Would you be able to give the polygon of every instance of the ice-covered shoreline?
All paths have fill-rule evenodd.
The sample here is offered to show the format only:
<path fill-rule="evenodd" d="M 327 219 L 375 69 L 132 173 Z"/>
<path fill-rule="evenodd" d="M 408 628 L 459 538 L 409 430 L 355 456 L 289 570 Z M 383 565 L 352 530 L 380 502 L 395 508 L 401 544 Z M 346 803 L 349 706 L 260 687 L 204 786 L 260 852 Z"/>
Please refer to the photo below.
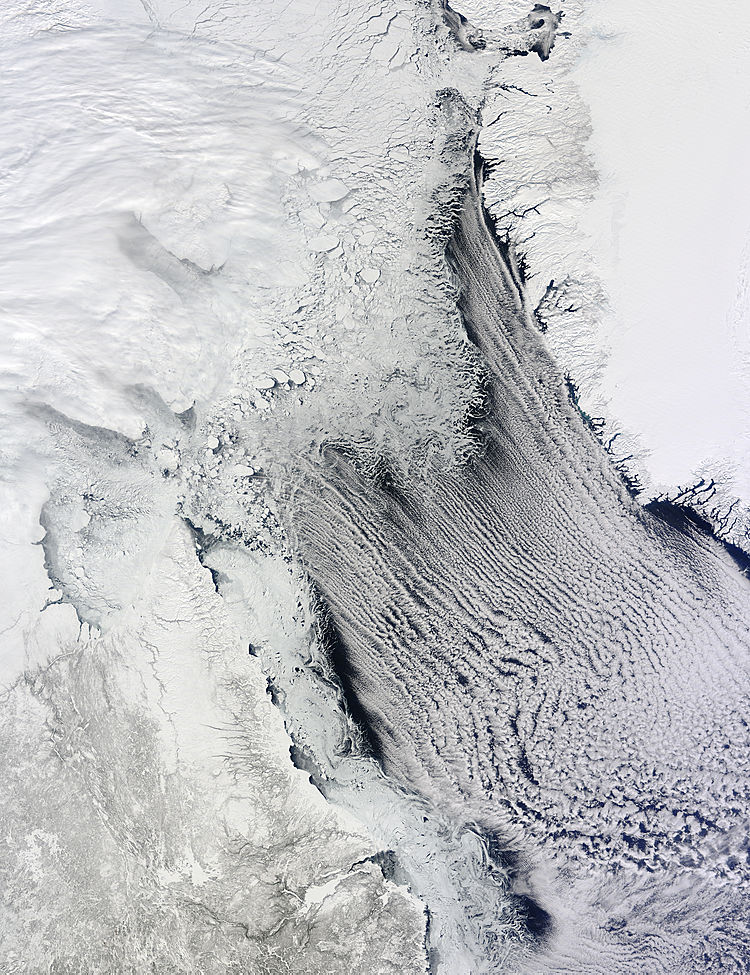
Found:
<path fill-rule="evenodd" d="M 750 157 L 747 114 L 748 27 L 732 5 L 706 16 L 676 3 L 662 12 L 667 21 L 683 25 L 674 44 L 664 44 L 646 4 L 563 3 L 560 35 L 549 62 L 509 59 L 485 88 L 481 150 L 492 165 L 485 192 L 491 212 L 525 259 L 528 291 L 562 371 L 571 375 L 585 414 L 602 420 L 601 438 L 642 490 L 644 503 L 661 496 L 693 505 L 719 535 L 747 550 L 750 534 L 747 391 L 750 320 L 747 304 L 747 229 L 750 224 L 750 200 L 742 176 Z M 511 15 L 505 4 L 486 6 L 468 2 L 460 9 L 477 28 L 495 28 Z M 700 482 L 714 484 L 709 492 L 690 492 Z"/>
<path fill-rule="evenodd" d="M 433 12 L 399 7 L 373 14 L 363 3 L 344 15 L 330 2 L 310 25 L 304 5 L 280 5 L 258 26 L 251 11 L 200 19 L 204 6 L 69 7 L 62 30 L 61 11 L 5 11 L 7 59 L 13 83 L 7 113 L 6 248 L 4 326 L 13 356 L 2 363 L 3 424 L 7 432 L 4 537 L 16 554 L 4 567 L 8 595 L 1 657 L 6 709 L 2 733 L 8 764 L 2 811 L 13 925 L 3 927 L 11 972 L 101 967 L 119 975 L 153 960 L 161 972 L 249 965 L 260 971 L 424 972 L 427 947 L 469 969 L 482 954 L 483 925 L 466 918 L 458 890 L 470 889 L 476 911 L 514 909 L 502 875 L 493 880 L 482 839 L 449 820 L 419 834 L 419 806 L 385 808 L 390 788 L 349 777 L 345 797 L 327 803 L 290 757 L 291 740 L 265 687 L 268 676 L 246 646 L 265 642 L 280 659 L 303 664 L 309 633 L 300 608 L 306 586 L 283 559 L 289 547 L 272 494 L 288 465 L 330 442 L 369 444 L 366 462 L 376 468 L 388 453 L 413 466 L 437 452 L 455 465 L 466 448 L 463 417 L 477 399 L 477 369 L 459 333 L 449 291 L 430 261 L 429 220 L 445 220 L 438 204 L 449 174 L 440 158 L 443 134 L 434 96 L 444 73 L 440 59 L 416 52 L 416 35 L 435 45 Z M 231 543 L 256 555 L 231 577 L 248 590 L 239 616 L 233 618 L 191 543 Z M 402 827 L 413 838 L 399 841 L 418 869 L 410 892 L 408 869 L 392 882 L 374 860 Z M 323 749 L 342 747 L 333 721 L 330 742 L 309 713 L 293 717 Z M 69 823 L 46 795 L 50 788 L 75 813 Z M 339 708 L 336 687 L 327 684 L 325 707 Z M 431 944 L 426 946 L 426 905 L 433 903 Z M 22 952 L 42 917 L 42 936 Z M 86 902 L 70 910 L 75 889 Z"/>
<path fill-rule="evenodd" d="M 531 708 L 554 660 L 576 675 L 559 692 L 578 694 L 581 621 L 603 614 L 612 640 L 586 644 L 597 681 L 619 647 L 634 655 L 655 636 L 672 652 L 662 619 L 638 604 L 631 573 L 618 590 L 596 532 L 571 531 L 604 518 L 584 489 L 589 475 L 623 506 L 632 534 L 610 528 L 611 552 L 626 538 L 636 565 L 642 523 L 656 546 L 688 547 L 720 582 L 732 575 L 724 560 L 688 526 L 687 541 L 642 515 L 588 443 L 578 454 L 565 438 L 581 425 L 534 329 L 535 307 L 560 364 L 576 377 L 587 410 L 606 366 L 590 330 L 603 296 L 578 237 L 582 203 L 599 191 L 586 149 L 588 119 L 572 83 L 584 13 L 571 3 L 564 15 L 515 2 L 463 8 L 477 28 L 441 22 L 445 4 L 368 3 L 270 4 L 263 19 L 243 4 L 103 2 L 0 12 L 9 81 L 3 161 L 3 327 L 8 340 L 0 371 L 4 456 L 2 536 L 11 555 L 4 563 L 2 836 L 9 923 L 0 927 L 10 975 L 100 970 L 109 975 L 230 972 L 473 975 L 521 965 L 529 947 L 575 953 L 581 928 L 586 963 L 628 953 L 607 925 L 649 904 L 638 876 L 613 912 L 605 869 L 580 887 L 580 913 L 564 903 L 568 881 L 541 850 L 547 814 L 571 839 L 572 856 L 606 859 L 573 777 L 557 783 L 563 758 L 580 774 L 579 732 L 594 758 L 580 776 L 595 795 L 608 739 L 605 694 L 617 695 L 617 680 L 603 681 L 596 731 L 586 738 L 586 693 L 558 731 L 535 735 L 538 713 L 554 728 L 555 707 Z M 478 118 L 487 172 L 485 202 L 526 261 L 515 287 L 553 411 L 541 419 L 523 368 L 506 381 L 512 415 L 508 468 L 489 501 L 482 494 L 497 474 L 484 451 L 491 380 L 487 349 L 466 336 L 456 281 L 505 265 L 480 233 L 444 261 L 471 179 L 471 141 Z M 423 670 L 385 723 L 416 732 L 395 766 L 415 776 L 386 778 L 360 741 L 318 622 L 326 610 L 312 600 L 309 576 L 341 585 L 369 563 L 374 569 L 355 591 L 365 607 L 348 626 L 396 652 L 405 633 L 409 668 L 434 638 L 438 676 Z M 704 857 L 703 819 L 651 814 L 613 784 L 614 821 L 636 817 L 649 838 L 608 839 L 627 864 L 674 856 L 674 843 Z M 499 794 L 516 819 L 493 809 L 482 826 L 445 792 L 429 799 L 445 770 L 463 766 L 470 784 L 512 783 Z M 401 561 L 377 557 L 379 548 L 465 475 L 455 515 L 418 522 Z M 631 722 L 668 783 L 671 768 L 639 721 L 639 669 L 611 711 Z M 435 522 L 448 555 L 427 565 L 436 580 L 422 595 L 409 563 Z M 361 480 L 347 508 L 355 542 L 343 553 L 322 504 L 341 500 Z M 684 628 L 680 607 L 694 592 L 641 570 Z M 547 456 L 539 476 L 525 438 L 563 452 L 559 470 Z M 708 728 L 707 708 L 680 680 L 674 692 Z M 672 734 L 677 726 L 659 699 L 648 713 Z M 458 560 L 455 528 L 464 519 L 470 544 Z M 734 625 L 730 619 L 705 623 L 709 641 Z M 411 477 L 422 493 L 413 505 L 398 491 Z M 596 580 L 609 572 L 611 620 Z M 717 878 L 739 869 L 733 856 L 713 865 Z M 658 909 L 669 915 L 679 888 L 669 888 Z M 489 289 L 499 304 L 508 299 L 495 273 Z M 372 497 L 376 514 L 357 521 L 356 511 Z M 433 766 L 408 758 L 435 746 Z M 721 649 L 718 683 L 734 673 Z M 484 673 L 507 633 L 507 655 Z M 477 525 L 481 512 L 494 531 L 489 544 Z M 618 753 L 627 788 L 637 773 Z M 487 619 L 507 611 L 496 632 L 485 633 Z M 648 918 L 637 926 L 643 944 L 652 937 Z M 360 527 L 375 539 L 369 548 L 356 544 Z M 495 574 L 485 594 L 485 550 Z M 445 719 L 455 698 L 465 720 Z M 684 950 L 677 921 L 670 953 Z M 424 749 L 423 715 L 436 733 Z M 569 283 L 549 290 L 553 273 Z"/>

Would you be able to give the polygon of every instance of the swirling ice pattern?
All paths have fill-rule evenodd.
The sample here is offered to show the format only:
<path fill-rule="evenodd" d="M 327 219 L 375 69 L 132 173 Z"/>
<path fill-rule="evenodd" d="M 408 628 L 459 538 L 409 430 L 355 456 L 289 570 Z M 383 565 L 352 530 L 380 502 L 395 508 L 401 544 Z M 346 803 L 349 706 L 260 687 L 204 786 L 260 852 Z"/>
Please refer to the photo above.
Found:
<path fill-rule="evenodd" d="M 313 580 L 327 603 L 341 646 L 349 693 L 365 714 L 387 772 L 515 846 L 558 861 L 581 900 L 573 921 L 559 913 L 533 971 L 745 971 L 750 963 L 748 931 L 731 928 L 747 907 L 748 697 L 748 584 L 727 554 L 707 535 L 681 533 L 642 509 L 629 497 L 568 395 L 525 305 L 522 281 L 484 216 L 479 170 L 464 198 L 447 252 L 467 333 L 485 358 L 488 374 L 488 415 L 476 425 L 483 449 L 463 470 L 431 470 L 423 483 L 400 478 L 380 488 L 333 449 L 310 479 L 310 501 L 296 512 L 296 531 Z M 685 905 L 702 890 L 702 907 Z"/>

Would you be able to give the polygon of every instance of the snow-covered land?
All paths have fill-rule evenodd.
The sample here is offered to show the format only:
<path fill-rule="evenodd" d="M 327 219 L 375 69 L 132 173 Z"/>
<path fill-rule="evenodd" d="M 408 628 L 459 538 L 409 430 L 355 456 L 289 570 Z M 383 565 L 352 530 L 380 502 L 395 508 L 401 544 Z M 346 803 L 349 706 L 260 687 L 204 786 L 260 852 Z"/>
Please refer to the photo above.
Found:
<path fill-rule="evenodd" d="M 4 690 L 2 808 L 3 963 L 7 972 L 254 972 L 422 973 L 433 948 L 457 971 L 487 954 L 482 940 L 518 942 L 515 915 L 503 871 L 488 874 L 484 841 L 464 822 L 453 822 L 384 781 L 342 708 L 340 691 L 323 654 L 308 584 L 294 564 L 294 541 L 277 501 L 295 507 L 289 461 L 298 471 L 327 444 L 361 443 L 373 468 L 388 454 L 416 467 L 430 455 L 454 464 L 468 447 L 462 416 L 478 401 L 477 372 L 427 233 L 449 172 L 440 156 L 446 136 L 434 92 L 446 87 L 439 47 L 448 37 L 432 10 L 408 4 L 279 3 L 259 12 L 248 4 L 70 2 L 41 7 L 10 3 L 0 13 L 4 85 L 2 155 L 2 537 L 4 545 L 1 665 Z"/>
<path fill-rule="evenodd" d="M 750 7 L 722 1 L 709 6 L 669 2 L 659 7 L 659 23 L 676 28 L 671 38 L 654 29 L 653 6 L 644 2 L 594 2 L 588 5 L 585 18 L 590 37 L 574 74 L 591 112 L 592 134 L 588 145 L 600 180 L 585 220 L 612 310 L 603 338 L 610 352 L 602 381 L 609 396 L 609 414 L 637 438 L 644 468 L 655 491 L 673 492 L 677 486 L 688 487 L 701 478 L 719 480 L 726 498 L 738 497 L 746 509 L 750 502 L 750 97 Z"/>
<path fill-rule="evenodd" d="M 562 0 L 563 13 L 515 0 L 468 1 L 455 10 L 439 0 L 275 0 L 261 8 L 244 0 L 7 0 L 0 9 L 0 533 L 5 555 L 0 572 L 0 966 L 4 975 L 493 975 L 499 971 L 602 972 L 671 964 L 745 950 L 740 922 L 749 900 L 740 809 L 750 792 L 745 773 L 744 581 L 725 552 L 704 535 L 674 532 L 635 505 L 575 408 L 603 421 L 598 433 L 651 496 L 716 480 L 694 503 L 731 539 L 746 545 L 748 328 L 748 12 L 730 6 L 700 12 L 641 3 Z"/>
<path fill-rule="evenodd" d="M 301 655 L 316 638 L 300 606 L 307 597 L 272 512 L 264 461 L 317 436 L 321 413 L 327 417 L 362 391 L 359 411 L 339 409 L 342 425 L 363 423 L 395 366 L 386 356 L 359 376 L 394 320 L 386 278 L 407 262 L 408 219 L 398 213 L 411 183 L 421 184 L 427 96 L 418 81 L 388 86 L 390 72 L 413 58 L 412 11 L 373 15 L 363 6 L 342 14 L 337 5 L 277 4 L 262 14 L 246 4 L 3 4 L 2 270 L 3 606 L 2 943 L 3 972 L 290 972 L 424 972 L 425 906 L 370 859 L 391 844 L 340 805 L 331 807 L 289 757 L 291 743 L 254 646 Z M 232 620 L 195 543 L 222 522 L 258 554 L 231 575 L 249 593 L 250 607 Z M 406 309 L 423 344 L 443 347 L 425 302 Z M 422 389 L 442 395 L 428 369 L 396 352 L 402 390 L 411 369 L 422 368 Z M 274 394 L 288 420 L 285 440 L 274 440 Z M 322 407 L 312 394 L 330 376 Z M 367 318 L 374 293 L 383 306 Z"/>
<path fill-rule="evenodd" d="M 652 5 L 636 2 L 561 3 L 563 17 L 551 60 L 505 62 L 486 90 L 482 151 L 494 162 L 485 190 L 501 231 L 507 233 L 526 260 L 530 301 L 538 307 L 549 343 L 562 368 L 577 385 L 582 409 L 605 422 L 600 435 L 643 488 L 642 501 L 661 495 L 683 496 L 726 537 L 747 549 L 750 529 L 748 383 L 750 374 L 750 306 L 748 306 L 748 262 L 750 261 L 750 8 L 724 1 L 707 10 L 700 5 L 669 2 L 659 8 L 657 28 Z M 476 4 L 471 0 L 461 8 L 472 23 L 487 30 L 507 21 L 507 4 Z M 703 480 L 707 490 L 682 494 Z"/>

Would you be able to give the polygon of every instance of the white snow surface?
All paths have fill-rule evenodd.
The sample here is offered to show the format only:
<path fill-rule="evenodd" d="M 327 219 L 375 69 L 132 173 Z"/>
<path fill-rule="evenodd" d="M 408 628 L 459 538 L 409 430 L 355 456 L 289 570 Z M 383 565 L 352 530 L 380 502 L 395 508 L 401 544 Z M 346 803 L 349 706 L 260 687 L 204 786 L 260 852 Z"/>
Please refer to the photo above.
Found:
<path fill-rule="evenodd" d="M 528 58 L 509 59 L 490 74 L 484 91 L 482 153 L 494 163 L 484 191 L 501 233 L 507 233 L 526 260 L 529 296 L 548 328 L 547 340 L 560 365 L 579 387 L 581 407 L 590 415 L 606 420 L 602 436 L 642 483 L 644 502 L 663 493 L 672 497 L 702 479 L 717 481 L 717 493 L 701 509 L 715 521 L 737 499 L 732 519 L 719 527 L 727 537 L 747 547 L 750 529 L 750 288 L 750 8 L 723 0 L 709 7 L 669 0 L 657 9 L 643 0 L 561 0 L 561 28 L 549 62 Z M 519 4 L 468 2 L 459 8 L 479 29 L 491 30 L 523 12 Z"/>
<path fill-rule="evenodd" d="M 655 486 L 663 490 L 690 483 L 699 474 L 725 475 L 745 502 L 750 501 L 750 164 L 750 6 L 721 0 L 709 6 L 668 1 L 657 9 L 642 0 L 591 0 L 585 13 L 591 36 L 574 73 L 592 117 L 590 147 L 600 181 L 585 219 L 613 311 L 606 330 L 610 353 L 604 377 L 613 416 L 638 435 L 648 455 L 647 466 Z M 668 35 L 660 25 L 672 25 Z"/>
<path fill-rule="evenodd" d="M 197 971 L 424 973 L 427 900 L 440 905 L 433 927 L 469 954 L 477 904 L 510 906 L 503 883 L 470 889 L 468 920 L 459 900 L 484 852 L 480 837 L 423 829 L 422 809 L 390 792 L 373 763 L 344 762 L 340 802 L 328 804 L 289 757 L 291 741 L 260 664 L 275 655 L 304 669 L 317 645 L 305 589 L 269 503 L 268 462 L 328 439 L 360 440 L 369 429 L 410 455 L 415 438 L 449 452 L 474 387 L 457 315 L 442 281 L 432 280 L 423 229 L 444 175 L 433 117 L 443 64 L 416 52 L 415 32 L 435 26 L 431 11 L 399 3 L 274 3 L 262 12 L 246 3 L 61 1 L 43 5 L 18 1 L 0 9 L 3 86 L 0 218 L 0 425 L 3 431 L 0 536 L 4 544 L 0 672 L 3 694 L 0 878 L 20 910 L 0 930 L 0 947 L 11 975 L 49 969 Z M 258 558 L 233 571 L 249 603 L 234 620 L 199 559 L 198 538 L 225 526 Z M 343 715 L 331 681 L 323 686 L 324 724 L 296 715 L 318 748 L 341 749 Z M 402 877 L 395 885 L 367 858 L 400 844 L 417 871 L 419 900 Z M 44 834 L 55 853 L 26 870 L 28 838 Z M 75 890 L 86 891 L 86 904 L 70 903 Z M 513 912 L 501 923 L 515 937 Z M 410 836 L 395 835 L 410 815 Z M 266 647 L 261 663 L 247 646 Z"/>
<path fill-rule="evenodd" d="M 447 821 L 424 825 L 423 808 L 389 788 L 370 761 L 339 756 L 347 723 L 321 672 L 310 608 L 264 496 L 265 463 L 277 453 L 316 443 L 321 433 L 355 442 L 375 427 L 381 448 L 461 450 L 455 424 L 471 399 L 474 374 L 461 351 L 452 298 L 431 276 L 420 235 L 443 177 L 433 114 L 436 91 L 474 79 L 479 102 L 487 67 L 480 55 L 430 56 L 432 11 L 395 1 L 269 5 L 179 0 L 58 0 L 43 5 L 17 0 L 0 9 L 3 100 L 0 146 L 0 371 L 2 588 L 0 682 L 4 688 L 2 835 L 11 838 L 1 862 L 24 909 L 3 934 L 10 975 L 46 969 L 45 942 L 28 938 L 43 917 L 62 966 L 123 965 L 122 958 L 223 972 L 236 962 L 260 971 L 317 970 L 373 973 L 424 972 L 424 902 L 437 906 L 432 926 L 449 946 L 447 965 L 470 967 L 485 910 L 514 940 L 503 885 L 485 883 L 481 839 Z M 605 11 L 564 1 L 573 38 L 559 38 L 550 62 L 514 57 L 500 64 L 484 102 L 483 152 L 498 146 L 506 162 L 487 182 L 488 201 L 528 259 L 530 295 L 539 302 L 553 276 L 580 311 L 549 310 L 549 343 L 591 403 L 639 446 L 638 463 L 657 489 L 676 487 L 706 472 L 746 499 L 742 402 L 750 289 L 743 221 L 748 192 L 728 143 L 744 144 L 741 56 L 747 53 L 741 8 L 694 18 L 660 7 L 659 23 L 680 24 L 690 43 L 647 27 L 619 0 Z M 217 593 L 182 516 L 207 533 L 229 523 L 252 555 L 217 549 L 212 567 L 225 576 Z M 315 752 L 337 803 L 329 805 L 289 759 L 290 729 Z M 529 11 L 515 2 L 461 7 L 478 26 L 504 26 Z M 670 96 L 654 79 L 690 87 L 703 129 L 669 115 Z M 396 848 L 412 884 L 388 882 L 367 857 Z M 275 677 L 288 695 L 289 714 L 272 706 L 264 685 Z M 708 60 L 702 27 L 735 52 Z M 576 85 L 591 104 L 594 129 L 587 156 L 588 115 Z M 649 223 L 656 200 L 666 208 L 658 228 Z M 135 877 L 140 899 L 124 922 Z M 98 944 L 112 945 L 114 961 L 95 956 Z M 69 894 L 82 887 L 91 897 L 82 908 Z M 736 167 L 709 181 L 721 158 Z M 708 65 L 726 70 L 720 81 L 707 78 Z M 107 940 L 115 922 L 128 938 Z M 671 140 L 653 141 L 669 122 Z M 331 961 L 332 937 L 343 950 Z"/>

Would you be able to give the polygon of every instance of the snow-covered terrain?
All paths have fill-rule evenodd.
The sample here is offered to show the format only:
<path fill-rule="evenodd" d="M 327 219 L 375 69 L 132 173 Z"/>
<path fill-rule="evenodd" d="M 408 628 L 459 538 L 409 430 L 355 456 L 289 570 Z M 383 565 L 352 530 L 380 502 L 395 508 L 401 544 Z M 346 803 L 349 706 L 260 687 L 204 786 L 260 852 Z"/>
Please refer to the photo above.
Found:
<path fill-rule="evenodd" d="M 638 2 L 561 3 L 563 18 L 552 58 L 546 62 L 509 61 L 489 78 L 483 114 L 482 148 L 494 164 L 485 191 L 501 232 L 510 234 L 526 261 L 530 300 L 536 305 L 561 369 L 572 377 L 587 415 L 603 420 L 602 437 L 644 490 L 643 502 L 662 494 L 675 497 L 703 480 L 709 489 L 684 497 L 726 537 L 747 549 L 750 527 L 748 388 L 750 333 L 747 280 L 750 257 L 750 193 L 745 175 L 750 164 L 750 9 L 724 1 L 705 11 L 700 5 L 669 2 L 659 8 L 659 21 L 680 26 L 670 41 L 654 26 L 652 5 Z M 478 29 L 490 30 L 508 19 L 508 4 L 479 4 L 469 0 L 461 10 Z"/>
<path fill-rule="evenodd" d="M 750 499 L 750 183 L 750 7 L 721 1 L 707 10 L 700 4 L 667 3 L 660 8 L 659 19 L 680 26 L 674 43 L 665 43 L 652 28 L 652 5 L 642 2 L 591 2 L 585 21 L 591 36 L 574 75 L 591 110 L 592 136 L 588 144 L 600 181 L 585 219 L 612 309 L 604 340 L 610 351 L 602 382 L 609 394 L 609 414 L 636 437 L 653 490 L 668 492 L 713 477 L 723 485 L 726 497 L 737 496 L 747 509 Z"/>
<path fill-rule="evenodd" d="M 340 807 L 332 809 L 289 757 L 290 742 L 250 644 L 268 642 L 277 652 L 312 639 L 297 615 L 303 585 L 274 598 L 274 579 L 290 575 L 258 457 L 294 446 L 293 422 L 284 443 L 252 436 L 272 406 L 270 389 L 286 390 L 286 413 L 298 412 L 298 439 L 316 434 L 315 402 L 307 420 L 303 402 L 325 370 L 343 403 L 365 380 L 339 361 L 367 361 L 366 303 L 405 236 L 404 223 L 389 218 L 378 201 L 398 193 L 398 180 L 424 179 L 408 161 L 421 136 L 400 91 L 377 107 L 385 122 L 368 142 L 371 113 L 340 123 L 343 92 L 361 75 L 347 105 L 357 115 L 361 90 L 376 90 L 409 34 L 410 20 L 318 8 L 317 28 L 304 5 L 281 6 L 259 25 L 253 9 L 162 4 L 67 4 L 44 8 L 3 7 L 2 385 L 4 590 L 2 663 L 4 719 L 2 956 L 5 972 L 263 971 L 424 972 L 425 908 L 370 861 L 382 843 Z M 183 518 L 210 531 L 208 507 L 233 520 L 253 548 L 278 559 L 241 576 L 254 597 L 255 624 L 230 623 Z M 336 61 L 340 31 L 350 31 L 348 60 Z M 421 341 L 430 343 L 429 308 L 419 319 Z M 381 158 L 385 168 L 380 191 L 372 181 Z M 342 423 L 362 423 L 355 411 L 342 412 Z M 390 372 L 387 355 L 370 379 Z M 392 227 L 384 247 L 381 219 Z"/>
<path fill-rule="evenodd" d="M 507 0 L 451 6 L 410 0 L 281 0 L 261 8 L 239 0 L 9 0 L 0 11 L 3 98 L 0 143 L 0 536 L 4 544 L 1 617 L 0 966 L 6 975 L 247 975 L 412 975 L 695 970 L 696 959 L 742 972 L 749 952 L 741 921 L 747 906 L 747 581 L 714 538 L 645 511 L 629 496 L 591 426 L 654 494 L 715 478 L 698 508 L 739 544 L 747 498 L 746 410 L 748 312 L 743 61 L 749 43 L 733 7 L 706 20 L 675 10 L 686 42 L 673 45 L 642 4 L 561 1 L 564 11 Z"/>
<path fill-rule="evenodd" d="M 282 531 L 276 499 L 295 485 L 282 479 L 290 458 L 298 465 L 325 442 L 370 442 L 370 459 L 442 455 L 450 464 L 468 448 L 461 416 L 477 399 L 476 366 L 430 257 L 429 225 L 446 175 L 434 97 L 443 63 L 417 50 L 416 35 L 435 35 L 436 21 L 429 9 L 357 6 L 286 4 L 267 9 L 261 24 L 247 5 L 164 4 L 74 4 L 3 8 L 4 134 L 2 146 L 2 372 L 4 585 L 2 671 L 5 694 L 3 807 L 5 922 L 2 949 L 8 972 L 175 971 L 424 972 L 428 947 L 458 968 L 483 954 L 484 929 L 516 931 L 512 898 L 470 826 L 434 814 L 393 788 L 352 737 L 334 680 L 325 681 L 323 713 L 288 714 L 286 721 L 321 751 L 314 764 L 331 777 L 346 753 L 341 800 L 329 804 L 292 760 L 281 705 L 288 693 L 274 684 L 274 655 L 295 674 L 318 667 L 307 583 L 292 564 L 294 538 Z M 227 619 L 220 570 L 200 565 L 219 538 L 254 554 L 226 576 L 249 593 L 237 619 Z M 396 874 L 376 861 L 390 850 L 399 858 Z"/>

